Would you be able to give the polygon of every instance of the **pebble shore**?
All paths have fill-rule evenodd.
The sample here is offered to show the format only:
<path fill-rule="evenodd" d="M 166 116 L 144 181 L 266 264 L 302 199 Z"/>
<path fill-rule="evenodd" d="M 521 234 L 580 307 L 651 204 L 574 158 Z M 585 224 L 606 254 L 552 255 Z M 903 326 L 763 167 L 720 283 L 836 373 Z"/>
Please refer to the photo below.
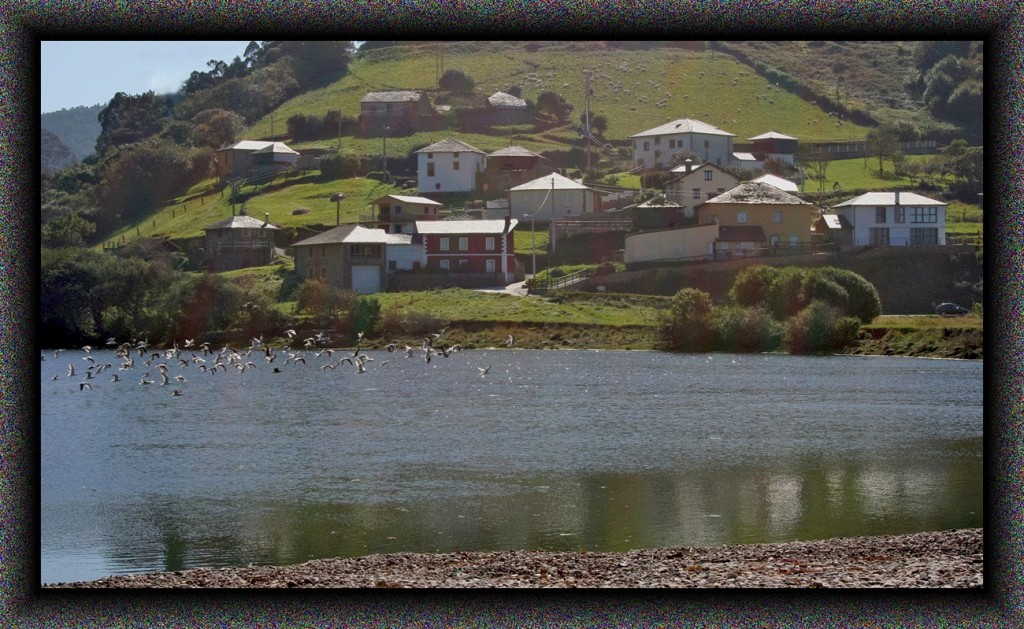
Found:
<path fill-rule="evenodd" d="M 841 538 L 825 540 L 696 548 L 682 547 L 638 550 L 618 553 L 525 551 L 385 554 L 342 559 L 315 560 L 295 565 L 183 570 L 107 577 L 87 582 L 48 584 L 43 588 L 609 588 L 981 588 L 983 584 L 983 534 L 980 528 L 886 536 Z"/>

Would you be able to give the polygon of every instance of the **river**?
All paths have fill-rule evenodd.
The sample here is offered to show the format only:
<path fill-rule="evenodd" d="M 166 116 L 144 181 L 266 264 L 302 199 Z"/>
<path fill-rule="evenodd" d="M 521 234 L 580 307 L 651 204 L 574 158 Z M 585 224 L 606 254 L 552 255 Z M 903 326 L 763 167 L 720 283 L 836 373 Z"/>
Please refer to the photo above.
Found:
<path fill-rule="evenodd" d="M 392 552 L 437 552 L 520 549 L 610 551 L 669 546 L 698 546 L 897 533 L 983 526 L 983 362 L 894 357 L 678 354 L 656 352 L 477 349 L 432 358 L 371 350 L 364 374 L 346 361 L 329 370 L 351 350 L 317 356 L 309 349 L 299 354 L 306 362 L 289 362 L 283 349 L 272 364 L 258 351 L 211 375 L 214 356 L 187 352 L 125 369 L 111 351 L 43 351 L 40 385 L 41 582 L 85 581 L 108 575 L 202 567 L 299 563 L 310 559 Z M 84 381 L 89 359 L 111 367 Z M 161 385 L 160 363 L 167 365 L 169 384 Z"/>

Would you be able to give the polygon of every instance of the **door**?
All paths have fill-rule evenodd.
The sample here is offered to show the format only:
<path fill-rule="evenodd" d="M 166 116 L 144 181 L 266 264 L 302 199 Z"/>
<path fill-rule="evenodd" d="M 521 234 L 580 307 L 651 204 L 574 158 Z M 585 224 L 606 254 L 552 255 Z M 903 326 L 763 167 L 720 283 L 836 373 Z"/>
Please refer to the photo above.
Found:
<path fill-rule="evenodd" d="M 378 266 L 374 265 L 352 266 L 352 290 L 357 293 L 364 294 L 375 293 L 380 292 L 381 288 L 380 270 Z"/>

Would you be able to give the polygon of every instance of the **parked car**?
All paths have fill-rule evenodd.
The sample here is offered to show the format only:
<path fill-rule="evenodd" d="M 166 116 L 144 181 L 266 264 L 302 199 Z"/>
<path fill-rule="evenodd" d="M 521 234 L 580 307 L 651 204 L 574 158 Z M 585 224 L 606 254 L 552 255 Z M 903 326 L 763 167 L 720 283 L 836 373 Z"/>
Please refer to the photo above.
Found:
<path fill-rule="evenodd" d="M 938 304 L 935 309 L 935 313 L 944 316 L 959 316 L 968 314 L 970 311 L 967 309 L 954 303 L 947 303 Z"/>

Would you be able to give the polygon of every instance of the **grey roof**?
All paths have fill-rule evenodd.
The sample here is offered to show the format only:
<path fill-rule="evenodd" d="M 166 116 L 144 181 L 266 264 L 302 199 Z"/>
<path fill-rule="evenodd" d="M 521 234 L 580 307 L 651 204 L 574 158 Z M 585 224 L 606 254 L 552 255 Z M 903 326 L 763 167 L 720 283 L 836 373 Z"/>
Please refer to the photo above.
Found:
<path fill-rule="evenodd" d="M 485 152 L 459 140 L 450 137 L 446 139 L 432 144 L 414 152 L 418 153 L 433 152 L 440 153 L 471 152 L 486 155 Z"/>
<path fill-rule="evenodd" d="M 263 154 L 272 153 L 291 154 L 298 155 L 299 153 L 281 142 L 269 142 L 267 146 L 253 151 L 253 154 Z"/>
<path fill-rule="evenodd" d="M 279 228 L 265 221 L 246 215 L 237 215 L 207 226 L 202 228 L 204 230 L 250 228 L 261 228 L 278 230 Z"/>
<path fill-rule="evenodd" d="M 216 150 L 220 151 L 231 150 L 237 150 L 254 151 L 263 149 L 275 143 L 271 141 L 245 140 L 241 140 L 233 144 L 225 146 Z"/>
<path fill-rule="evenodd" d="M 714 204 L 777 204 L 800 205 L 812 205 L 805 201 L 768 183 L 754 182 L 745 182 L 711 199 L 706 201 L 701 205 Z"/>
<path fill-rule="evenodd" d="M 660 136 L 664 135 L 688 133 L 697 133 L 711 135 L 719 135 L 735 137 L 735 135 L 703 122 L 690 119 L 678 119 L 628 137 Z"/>
<path fill-rule="evenodd" d="M 847 218 L 841 215 L 827 214 L 823 214 L 822 218 L 829 229 L 851 229 L 852 227 Z"/>
<path fill-rule="evenodd" d="M 793 140 L 797 140 L 797 138 L 772 131 L 752 137 L 748 138 L 750 141 L 766 139 L 774 139 Z"/>
<path fill-rule="evenodd" d="M 869 192 L 844 202 L 838 204 L 832 207 L 857 206 L 896 206 L 896 191 L 889 192 Z M 899 192 L 900 205 L 909 206 L 943 206 L 948 205 L 944 202 L 936 200 L 911 192 Z"/>
<path fill-rule="evenodd" d="M 738 160 L 745 161 L 758 161 L 755 155 L 751 153 L 747 152 L 734 152 L 733 157 Z"/>
<path fill-rule="evenodd" d="M 543 157 L 521 146 L 508 146 L 510 147 L 503 148 L 488 154 L 488 157 Z"/>
<path fill-rule="evenodd" d="M 410 90 L 394 90 L 392 91 L 369 92 L 362 97 L 361 102 L 399 102 L 418 101 L 421 97 L 421 92 Z"/>
<path fill-rule="evenodd" d="M 487 99 L 488 104 L 494 107 L 511 108 L 515 108 L 519 109 L 528 107 L 525 100 L 506 93 L 501 91 L 494 94 Z"/>
<path fill-rule="evenodd" d="M 750 181 L 755 182 L 767 183 L 787 192 L 799 192 L 799 187 L 795 182 L 772 174 L 765 174 Z"/>
<path fill-rule="evenodd" d="M 482 220 L 423 221 L 415 221 L 417 232 L 423 234 L 499 234 L 505 231 L 506 219 L 484 219 Z M 510 219 L 508 231 L 513 231 L 518 224 L 518 219 Z"/>
<path fill-rule="evenodd" d="M 514 187 L 509 189 L 509 191 L 548 190 L 554 189 L 559 190 L 570 190 L 574 189 L 585 190 L 590 190 L 589 187 L 554 172 L 549 175 L 544 176 Z"/>
<path fill-rule="evenodd" d="M 425 205 L 442 207 L 443 204 L 428 198 L 419 196 L 411 196 L 390 194 L 379 198 L 371 202 L 371 204 L 376 204 L 387 199 L 393 199 L 404 203 L 408 203 Z"/>
<path fill-rule="evenodd" d="M 383 229 L 374 229 L 363 227 L 359 225 L 350 224 L 339 226 L 293 244 L 293 246 L 300 246 L 334 244 L 388 244 L 389 240 L 388 236 Z"/>
<path fill-rule="evenodd" d="M 677 209 L 684 208 L 684 206 L 669 200 L 663 195 L 658 195 L 636 206 L 637 209 Z"/>

